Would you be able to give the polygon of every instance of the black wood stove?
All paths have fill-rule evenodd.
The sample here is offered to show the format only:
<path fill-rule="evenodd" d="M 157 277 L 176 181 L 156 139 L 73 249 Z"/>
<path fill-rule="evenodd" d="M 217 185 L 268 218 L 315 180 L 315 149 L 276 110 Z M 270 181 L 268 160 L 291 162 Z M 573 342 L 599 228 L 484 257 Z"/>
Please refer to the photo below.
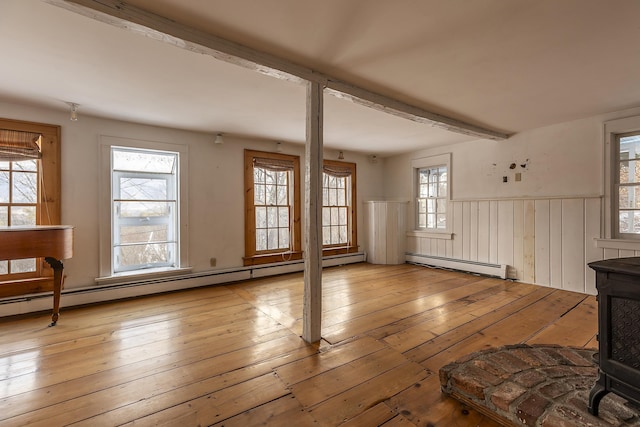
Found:
<path fill-rule="evenodd" d="M 596 285 L 598 293 L 598 306 L 599 378 L 590 393 L 588 411 L 594 415 L 598 415 L 598 406 L 603 396 L 610 392 L 620 395 L 630 402 L 640 405 L 640 257 L 604 260 L 590 263 L 589 266 L 596 271 Z"/>

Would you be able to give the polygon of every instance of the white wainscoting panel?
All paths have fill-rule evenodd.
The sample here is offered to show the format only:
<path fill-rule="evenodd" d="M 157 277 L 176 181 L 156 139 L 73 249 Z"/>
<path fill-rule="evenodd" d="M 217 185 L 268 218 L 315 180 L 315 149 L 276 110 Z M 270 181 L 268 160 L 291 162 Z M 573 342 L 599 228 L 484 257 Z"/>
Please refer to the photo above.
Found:
<path fill-rule="evenodd" d="M 437 239 L 415 235 L 407 237 L 408 252 L 418 255 L 434 256 L 483 263 L 508 265 L 507 277 L 520 281 L 585 293 L 595 294 L 595 276 L 587 264 L 598 259 L 640 255 L 640 251 L 629 250 L 601 249 L 596 246 L 596 239 L 601 238 L 601 199 L 597 197 L 585 198 L 452 201 L 450 207 L 453 240 Z"/>

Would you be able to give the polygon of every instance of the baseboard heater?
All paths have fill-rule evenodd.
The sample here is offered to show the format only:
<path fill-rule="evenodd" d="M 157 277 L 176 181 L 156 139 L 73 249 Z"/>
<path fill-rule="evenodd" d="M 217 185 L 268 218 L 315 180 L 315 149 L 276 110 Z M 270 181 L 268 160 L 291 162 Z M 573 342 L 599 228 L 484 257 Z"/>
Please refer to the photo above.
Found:
<path fill-rule="evenodd" d="M 149 279 L 140 279 L 114 284 L 104 284 L 66 290 L 62 291 L 61 308 L 135 297 L 160 293 L 234 282 L 295 272 L 304 271 L 304 260 L 296 260 L 260 266 L 254 266 L 215 270 L 197 273 L 189 273 L 166 277 L 160 277 Z M 0 301 L 2 308 L 2 316 L 6 316 L 51 310 L 51 292 L 48 292 L 4 299 Z M 329 267 L 356 263 L 365 261 L 365 253 L 360 252 L 323 257 L 323 267 Z"/>
<path fill-rule="evenodd" d="M 431 266 L 486 275 L 491 276 L 498 277 L 503 279 L 507 279 L 507 265 L 494 264 L 440 257 L 420 254 L 406 253 L 406 262 L 413 264 Z"/>

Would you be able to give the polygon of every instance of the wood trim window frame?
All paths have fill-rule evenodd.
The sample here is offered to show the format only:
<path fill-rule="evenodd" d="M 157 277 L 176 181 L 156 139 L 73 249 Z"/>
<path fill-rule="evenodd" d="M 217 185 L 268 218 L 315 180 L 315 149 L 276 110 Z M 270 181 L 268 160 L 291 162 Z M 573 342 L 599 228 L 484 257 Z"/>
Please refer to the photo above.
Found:
<path fill-rule="evenodd" d="M 251 150 L 244 150 L 244 159 L 245 219 L 245 255 L 242 263 L 247 266 L 289 261 L 290 260 L 298 260 L 302 258 L 301 232 L 300 175 L 300 157 L 292 155 Z M 256 229 L 254 179 L 253 169 L 254 165 L 253 159 L 257 157 L 277 160 L 293 162 L 292 180 L 293 186 L 292 190 L 293 202 L 291 207 L 292 217 L 290 223 L 290 249 L 281 252 L 267 251 L 256 251 Z"/>
<path fill-rule="evenodd" d="M 325 166 L 334 166 L 340 168 L 346 168 L 350 169 L 350 194 L 348 220 L 349 226 L 349 241 L 347 245 L 323 245 L 323 256 L 329 256 L 350 253 L 354 253 L 358 251 L 357 228 L 357 186 L 356 165 L 355 163 L 330 160 L 325 159 L 322 164 Z"/>
<path fill-rule="evenodd" d="M 61 126 L 9 119 L 0 119 L 0 128 L 41 134 L 41 156 L 38 176 L 39 187 L 37 217 L 35 222 L 39 225 L 61 225 Z M 53 271 L 43 258 L 38 258 L 36 272 L 28 278 L 18 279 L 12 279 L 0 282 L 0 298 L 12 296 L 53 291 Z M 45 191 L 40 187 L 43 182 Z"/>

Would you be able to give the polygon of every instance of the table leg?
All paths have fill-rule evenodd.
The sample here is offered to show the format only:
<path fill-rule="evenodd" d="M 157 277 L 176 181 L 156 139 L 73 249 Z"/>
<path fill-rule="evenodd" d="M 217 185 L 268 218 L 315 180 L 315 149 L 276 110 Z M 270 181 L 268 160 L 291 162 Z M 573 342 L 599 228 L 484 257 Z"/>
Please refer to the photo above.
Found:
<path fill-rule="evenodd" d="M 45 257 L 45 261 L 51 266 L 54 271 L 53 288 L 53 305 L 52 322 L 49 326 L 55 326 L 59 317 L 59 310 L 61 294 L 63 277 L 63 264 L 61 261 L 51 257 Z"/>

